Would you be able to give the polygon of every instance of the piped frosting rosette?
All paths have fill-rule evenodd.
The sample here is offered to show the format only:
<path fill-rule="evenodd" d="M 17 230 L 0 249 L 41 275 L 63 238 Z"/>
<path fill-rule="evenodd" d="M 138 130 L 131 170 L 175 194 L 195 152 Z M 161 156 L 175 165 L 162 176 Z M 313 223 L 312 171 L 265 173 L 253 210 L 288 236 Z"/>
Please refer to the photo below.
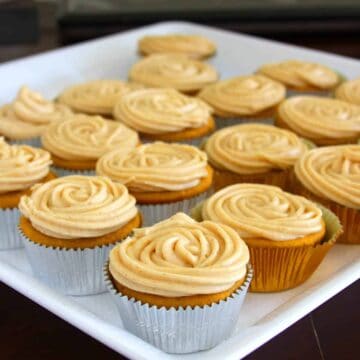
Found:
<path fill-rule="evenodd" d="M 360 107 L 340 100 L 323 98 L 310 96 L 298 96 L 287 99 L 279 106 L 278 113 L 278 117 L 279 125 L 288 127 L 301 136 L 309 139 L 320 145 L 326 144 L 346 142 L 357 139 L 360 135 Z"/>
<path fill-rule="evenodd" d="M 71 160 L 95 160 L 105 153 L 115 148 L 124 150 L 129 150 L 138 145 L 139 141 L 137 133 L 120 123 L 105 119 L 99 116 L 92 116 L 79 114 L 69 117 L 67 120 L 55 122 L 48 126 L 42 137 L 42 142 L 44 147 L 53 154 L 62 159 Z"/>
<path fill-rule="evenodd" d="M 211 115 L 212 110 L 209 106 L 199 99 L 187 96 L 180 93 L 174 89 L 146 89 L 133 92 L 124 96 L 116 105 L 114 109 L 114 117 L 130 127 L 144 134 L 160 134 L 172 132 L 177 132 L 191 128 L 198 128 L 207 124 Z"/>
<path fill-rule="evenodd" d="M 360 105 L 360 79 L 359 79 L 354 80 L 345 82 L 338 87 L 335 92 L 335 97 L 339 99 L 356 105 Z"/>
<path fill-rule="evenodd" d="M 171 87 L 183 92 L 192 92 L 197 91 L 203 87 L 216 81 L 218 77 L 216 70 L 210 65 L 206 63 L 192 59 L 185 55 L 184 54 L 158 54 L 152 55 L 140 61 L 133 66 L 130 71 L 130 79 L 150 87 Z"/>
<path fill-rule="evenodd" d="M 19 206 L 20 210 L 25 217 L 29 219 L 34 228 L 45 235 L 62 239 L 70 239 L 96 237 L 110 233 L 120 228 L 136 216 L 135 198 L 128 194 L 127 188 L 121 184 L 113 182 L 106 177 L 84 176 L 67 176 L 50 181 L 44 184 L 34 186 L 31 195 L 22 197 Z"/>

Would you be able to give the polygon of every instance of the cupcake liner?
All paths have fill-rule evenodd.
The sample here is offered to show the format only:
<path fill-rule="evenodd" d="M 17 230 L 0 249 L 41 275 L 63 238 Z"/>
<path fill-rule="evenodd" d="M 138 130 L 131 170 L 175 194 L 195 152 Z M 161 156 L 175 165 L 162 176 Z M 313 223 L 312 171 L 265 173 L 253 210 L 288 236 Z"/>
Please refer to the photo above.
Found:
<path fill-rule="evenodd" d="M 212 348 L 230 336 L 235 327 L 250 283 L 252 278 L 252 269 L 248 265 L 248 272 L 245 280 L 241 287 L 230 296 L 218 303 L 215 303 L 201 307 L 172 308 L 168 309 L 164 307 L 159 308 L 148 304 L 144 304 L 134 299 L 121 294 L 113 285 L 108 273 L 108 263 L 104 268 L 104 276 L 106 285 L 114 300 L 119 311 L 125 328 L 137 336 L 166 352 L 171 353 L 184 354 Z"/>
<path fill-rule="evenodd" d="M 12 145 L 28 145 L 34 147 L 38 147 L 38 148 L 42 147 L 41 142 L 41 138 L 39 137 L 33 137 L 35 138 L 26 139 L 12 140 L 8 140 L 8 143 Z"/>
<path fill-rule="evenodd" d="M 242 118 L 241 117 L 237 118 L 227 118 L 217 117 L 215 118 L 216 130 L 218 130 L 229 126 L 233 126 L 248 123 L 255 123 L 268 124 L 273 125 L 274 123 L 273 118 L 269 117 L 270 118 L 258 118 L 254 117 Z"/>
<path fill-rule="evenodd" d="M 90 295 L 105 292 L 106 288 L 101 271 L 104 264 L 108 257 L 110 251 L 115 244 L 106 245 L 85 249 L 76 249 L 54 248 L 39 244 L 32 241 L 24 235 L 20 229 L 19 229 L 25 248 L 26 254 L 31 266 L 34 275 L 49 286 L 60 291 L 64 294 L 69 295 Z"/>
<path fill-rule="evenodd" d="M 76 170 L 66 169 L 58 167 L 53 166 L 52 169 L 56 174 L 59 177 L 74 175 L 94 176 L 96 175 L 96 173 L 95 169 L 93 170 Z"/>
<path fill-rule="evenodd" d="M 285 97 L 302 96 L 310 96 L 325 97 L 329 97 L 332 95 L 332 91 L 331 90 L 327 91 L 320 91 L 312 90 L 314 91 L 307 90 L 309 91 L 304 91 L 298 90 L 300 91 L 287 89 L 287 96 Z"/>
<path fill-rule="evenodd" d="M 0 209 L 0 227 L 1 231 L 0 242 L 0 250 L 5 250 L 18 248 L 23 247 L 23 245 L 21 237 L 17 230 L 18 222 L 19 224 L 20 213 L 18 208 L 8 208 L 4 209 Z"/>
<path fill-rule="evenodd" d="M 343 227 L 343 234 L 339 238 L 337 242 L 345 244 L 360 244 L 360 210 L 352 208 L 347 207 L 339 204 L 331 200 L 322 198 L 314 194 L 304 187 L 300 181 L 296 177 L 295 173 L 293 171 L 291 175 L 292 181 L 292 192 L 298 194 L 323 205 L 330 209 L 339 219 Z"/>

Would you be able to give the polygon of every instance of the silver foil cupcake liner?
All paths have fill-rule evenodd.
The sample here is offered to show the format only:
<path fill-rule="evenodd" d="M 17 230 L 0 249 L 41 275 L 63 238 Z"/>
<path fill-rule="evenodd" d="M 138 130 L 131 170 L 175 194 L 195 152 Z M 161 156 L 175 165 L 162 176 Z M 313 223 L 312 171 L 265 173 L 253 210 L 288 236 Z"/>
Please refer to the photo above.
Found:
<path fill-rule="evenodd" d="M 68 176 L 75 175 L 93 176 L 97 175 L 96 174 L 95 168 L 94 170 L 74 170 L 66 169 L 58 167 L 53 166 L 52 169 L 58 177 Z"/>
<path fill-rule="evenodd" d="M 112 296 L 119 311 L 123 324 L 126 329 L 142 339 L 166 352 L 171 353 L 184 354 L 209 349 L 215 346 L 230 336 L 235 327 L 239 317 L 240 311 L 250 284 L 253 273 L 251 266 L 249 264 L 245 282 L 232 295 L 217 303 L 200 307 L 173 308 L 167 309 L 164 307 L 159 308 L 148 304 L 144 304 L 134 299 L 121 294 L 114 286 L 109 276 L 108 267 L 108 262 L 104 267 L 104 278 L 108 289 Z"/>
<path fill-rule="evenodd" d="M 273 118 L 263 118 L 265 119 L 257 118 L 250 118 L 252 117 L 246 118 L 240 118 L 242 117 L 236 118 L 226 118 L 216 117 L 215 121 L 216 125 L 216 130 L 218 130 L 227 127 L 232 126 L 249 123 L 254 124 L 252 123 L 267 124 L 272 125 L 275 123 L 274 122 Z"/>
<path fill-rule="evenodd" d="M 17 227 L 19 222 L 20 214 L 18 208 L 7 208 L 5 209 L 0 209 L 0 250 L 6 250 L 18 248 L 23 247 L 22 239 L 18 231 L 17 232 Z"/>
<path fill-rule="evenodd" d="M 12 145 L 28 145 L 30 146 L 39 148 L 42 147 L 41 140 L 41 138 L 40 137 L 33 137 L 35 138 L 16 140 L 8 140 L 8 143 Z"/>

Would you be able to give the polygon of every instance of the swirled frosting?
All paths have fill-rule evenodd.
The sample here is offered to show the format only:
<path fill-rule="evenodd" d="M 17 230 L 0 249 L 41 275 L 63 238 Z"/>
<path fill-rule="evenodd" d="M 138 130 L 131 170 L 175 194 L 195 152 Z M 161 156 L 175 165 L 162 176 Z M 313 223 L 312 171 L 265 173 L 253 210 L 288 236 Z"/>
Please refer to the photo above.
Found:
<path fill-rule="evenodd" d="M 197 128 L 207 124 L 211 113 L 211 108 L 201 100 L 184 95 L 173 89 L 146 89 L 135 91 L 124 96 L 116 105 L 114 109 L 114 117 L 130 127 L 142 133 L 149 134 L 157 134 L 180 131 L 190 128 Z"/>
<path fill-rule="evenodd" d="M 337 146 L 325 147 L 314 149 L 303 155 L 295 166 L 295 173 L 300 182 L 310 191 L 314 194 L 320 197 L 331 200 L 337 203 L 351 208 L 360 209 L 360 145 L 343 145 Z"/>
<path fill-rule="evenodd" d="M 110 120 L 106 120 L 99 116 L 92 116 L 79 114 L 69 117 L 67 120 L 55 122 L 48 126 L 42 136 L 42 141 L 43 147 L 53 154 L 63 159 L 70 160 L 88 160 L 97 159 L 105 153 L 115 148 L 119 148 L 124 151 L 128 151 L 138 145 L 139 141 L 137 133 L 124 125 Z"/>
<path fill-rule="evenodd" d="M 30 220 L 33 227 L 42 233 L 49 236 L 64 239 L 75 239 L 101 236 L 116 231 L 136 216 L 135 198 L 128 194 L 127 188 L 121 184 L 113 182 L 106 177 L 90 176 L 65 176 L 43 184 L 35 185 L 30 196 L 23 196 L 20 201 L 19 208 L 23 215 Z"/>
<path fill-rule="evenodd" d="M 279 118 L 298 134 L 306 138 L 313 139 L 315 142 L 325 138 L 336 139 L 351 138 L 355 138 L 360 135 L 360 106 L 353 105 L 340 100 L 309 96 L 296 96 L 286 100 L 279 106 L 278 111 Z"/>
<path fill-rule="evenodd" d="M 29 188 L 36 183 L 47 176 L 51 162 L 50 154 L 44 150 L 24 145 L 10 145 L 6 143 L 2 137 L 0 137 L 0 194 L 15 191 L 23 190 Z"/>
<path fill-rule="evenodd" d="M 289 131 L 268 125 L 256 124 L 245 124 L 225 128 L 218 131 L 211 135 L 205 144 L 205 150 L 211 163 L 217 168 L 228 170 L 240 174 L 251 174 L 267 172 L 272 169 L 285 169 L 291 167 L 296 161 L 307 149 L 303 141 L 295 134 Z"/>
<path fill-rule="evenodd" d="M 325 90 L 334 88 L 340 81 L 339 75 L 334 71 L 327 67 L 319 64 L 309 62 L 294 60 L 289 60 L 283 62 L 263 65 L 258 71 L 258 72 L 282 83 L 290 87 L 299 89 L 311 87 L 312 88 L 316 88 L 320 90 Z"/>
<path fill-rule="evenodd" d="M 199 97 L 208 103 L 216 109 L 228 113 L 236 115 L 252 115 L 268 109 L 276 105 L 285 98 L 286 91 L 283 85 L 279 83 L 260 75 L 250 75 L 237 77 L 215 83 L 206 87 L 200 92 Z"/>
<path fill-rule="evenodd" d="M 0 108 L 0 133 L 10 139 L 25 139 L 35 137 L 41 135 L 49 123 L 58 120 L 63 119 L 72 114 L 72 112 L 67 106 L 49 101 L 42 97 L 40 93 L 32 91 L 24 85 L 20 90 L 15 100 L 11 103 Z"/>
<path fill-rule="evenodd" d="M 246 266 L 249 260 L 249 252 L 245 243 L 235 231 L 227 226 L 209 221 L 198 223 L 183 213 L 178 213 L 170 218 L 151 227 L 136 229 L 133 236 L 114 247 L 110 253 L 109 270 L 114 279 L 123 285 L 136 291 L 167 297 L 175 297 L 218 293 L 229 289 L 246 275 Z"/>
<path fill-rule="evenodd" d="M 336 89 L 335 93 L 335 97 L 339 99 L 356 105 L 360 105 L 360 78 L 355 80 L 349 81 L 343 83 Z"/>
<path fill-rule="evenodd" d="M 134 90 L 141 88 L 141 85 L 132 83 L 128 83 L 118 80 L 97 80 L 69 87 L 63 91 L 58 100 L 59 102 L 67 105 L 75 111 L 91 114 L 107 115 L 111 115 L 115 104 L 122 96 Z"/>
<path fill-rule="evenodd" d="M 155 54 L 141 60 L 132 67 L 130 71 L 130 79 L 136 82 L 152 87 L 167 87 L 174 88 L 180 91 L 196 91 L 207 85 L 216 81 L 218 77 L 216 70 L 210 65 L 206 63 L 192 59 L 185 55 L 179 54 Z"/>
<path fill-rule="evenodd" d="M 322 231 L 322 212 L 315 204 L 303 197 L 294 195 L 286 192 L 277 187 L 273 186 L 257 184 L 236 184 L 222 189 L 205 201 L 202 208 L 202 219 L 209 220 L 223 223 L 233 228 L 239 233 L 242 238 L 263 238 L 276 241 L 285 241 L 299 238 Z"/>
<path fill-rule="evenodd" d="M 193 35 L 188 35 L 173 34 L 169 35 L 145 36 L 139 40 L 139 49 L 141 53 L 148 55 L 158 53 L 179 53 L 186 54 L 193 58 L 203 58 L 213 54 L 216 50 L 215 44 L 206 38 L 201 36 Z"/>
<path fill-rule="evenodd" d="M 199 184 L 202 178 L 207 176 L 207 157 L 205 153 L 193 146 L 173 143 L 154 142 L 149 144 L 142 145 L 128 152 L 117 150 L 107 153 L 98 160 L 96 167 L 96 172 L 101 175 L 107 176 L 114 180 L 126 184 L 130 191 L 142 192 L 161 191 L 177 191 L 190 188 Z"/>

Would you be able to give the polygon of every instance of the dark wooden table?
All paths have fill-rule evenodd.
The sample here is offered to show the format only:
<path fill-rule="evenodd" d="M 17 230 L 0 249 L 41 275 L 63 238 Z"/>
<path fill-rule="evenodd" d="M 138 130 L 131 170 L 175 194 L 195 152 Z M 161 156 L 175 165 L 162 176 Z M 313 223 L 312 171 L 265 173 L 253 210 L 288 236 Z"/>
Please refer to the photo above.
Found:
<path fill-rule="evenodd" d="M 9 360 L 76 359 L 122 359 L 119 355 L 34 303 L 3 284 L 0 284 L 0 336 L 1 342 L 0 359 Z M 278 360 L 299 359 L 351 360 L 360 358 L 360 282 L 358 281 L 305 317 L 247 357 L 246 360 L 263 360 L 274 359 Z M 55 22 L 54 7 L 41 5 L 40 10 L 40 21 L 41 35 L 39 41 L 35 44 L 7 46 L 0 46 L 0 62 L 39 52 L 59 46 Z M 334 41 L 320 41 L 317 37 L 315 43 L 306 38 L 301 39 L 297 38 L 295 42 L 326 50 L 330 47 L 335 52 L 356 56 L 360 54 L 358 38 L 350 42 L 348 37 L 346 42 L 339 40 L 338 47 Z"/>

